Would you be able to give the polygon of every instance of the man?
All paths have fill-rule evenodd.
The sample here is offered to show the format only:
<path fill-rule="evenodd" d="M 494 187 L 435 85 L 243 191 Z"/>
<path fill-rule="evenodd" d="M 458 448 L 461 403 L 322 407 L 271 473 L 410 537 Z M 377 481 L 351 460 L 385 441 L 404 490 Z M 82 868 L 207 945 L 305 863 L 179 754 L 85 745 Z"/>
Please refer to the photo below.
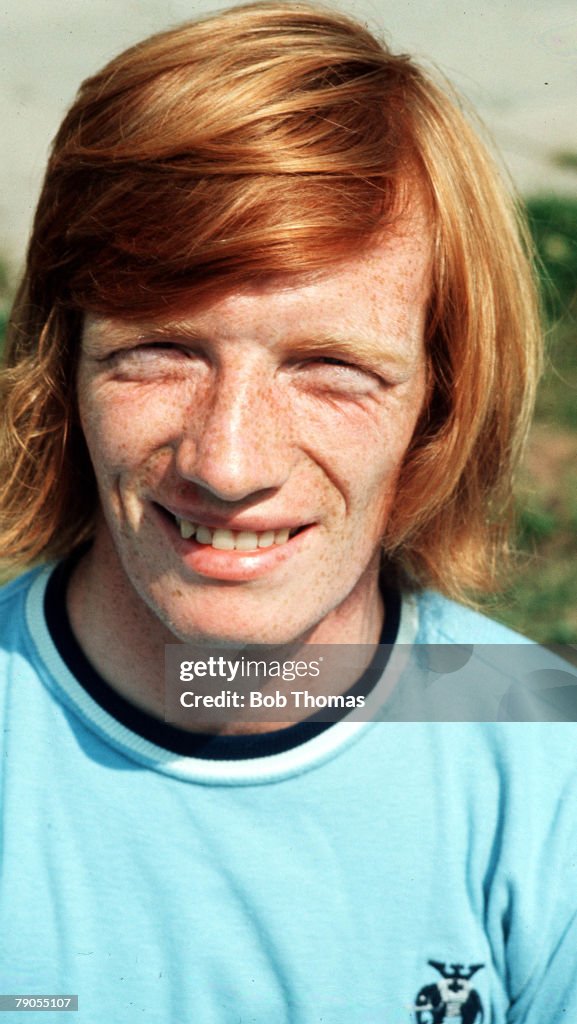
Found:
<path fill-rule="evenodd" d="M 305 654 L 318 644 L 370 651 L 494 645 L 524 651 L 522 639 L 455 602 L 491 583 L 504 552 L 511 477 L 523 443 L 538 369 L 538 330 L 533 286 L 513 210 L 487 155 L 456 104 L 407 57 L 393 55 L 358 24 L 319 8 L 282 4 L 242 7 L 152 38 L 129 50 L 84 84 L 55 141 L 11 327 L 4 395 L 3 553 L 12 567 L 43 563 L 4 590 L 3 872 L 0 977 L 3 993 L 78 993 L 80 1021 L 312 1022 L 562 1021 L 576 1011 L 573 726 L 473 721 L 444 724 L 394 711 L 412 683 L 394 679 L 378 652 L 359 677 L 345 670 L 332 685 L 336 696 L 387 691 L 381 722 L 280 715 L 273 724 L 231 716 L 218 729 L 165 721 L 164 645 L 184 642 L 200 652 L 266 645 L 267 654 Z M 488 691 L 516 677 L 483 654 Z M 280 699 L 294 692 L 294 681 L 281 681 Z"/>

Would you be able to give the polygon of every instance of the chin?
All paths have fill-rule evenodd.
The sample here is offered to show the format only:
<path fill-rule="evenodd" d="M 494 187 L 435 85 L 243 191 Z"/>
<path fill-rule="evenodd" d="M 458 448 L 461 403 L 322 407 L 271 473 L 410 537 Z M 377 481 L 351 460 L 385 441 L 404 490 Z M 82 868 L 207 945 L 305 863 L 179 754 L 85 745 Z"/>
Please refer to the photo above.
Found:
<path fill-rule="evenodd" d="M 224 602 L 216 602 L 213 609 L 208 601 L 199 603 L 195 601 L 192 607 L 180 603 L 176 606 L 151 607 L 171 635 L 165 642 L 170 642 L 206 645 L 244 646 L 251 645 L 282 646 L 307 636 L 315 627 L 317 623 L 303 616 L 288 621 L 280 616 L 275 620 L 271 620 L 270 614 L 256 614 L 254 609 L 233 609 Z"/>
<path fill-rule="evenodd" d="M 281 647 L 305 638 L 314 626 L 299 628 L 290 628 L 271 625 L 264 626 L 254 623 L 250 626 L 228 622 L 225 626 L 216 623 L 195 621 L 194 624 L 183 621 L 173 623 L 171 631 L 176 642 L 205 646 L 213 646 L 237 647 L 254 646 Z"/>

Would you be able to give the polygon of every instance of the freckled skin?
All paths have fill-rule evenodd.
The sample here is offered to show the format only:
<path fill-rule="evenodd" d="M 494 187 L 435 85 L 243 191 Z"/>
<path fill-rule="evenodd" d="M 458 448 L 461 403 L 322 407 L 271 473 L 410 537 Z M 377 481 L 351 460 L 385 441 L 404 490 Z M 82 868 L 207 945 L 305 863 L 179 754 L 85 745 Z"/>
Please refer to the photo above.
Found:
<path fill-rule="evenodd" d="M 376 642 L 384 617 L 378 585 L 380 541 L 395 494 L 398 474 L 425 397 L 426 373 L 423 333 L 430 278 L 430 241 L 421 221 L 414 218 L 396 235 L 321 275 L 262 282 L 181 315 L 168 347 L 150 334 L 157 325 L 89 318 L 85 326 L 78 376 L 79 413 L 97 477 L 101 504 L 94 546 L 74 575 L 69 597 L 71 621 L 83 648 L 106 678 L 128 694 L 138 691 L 139 703 L 154 709 L 158 675 L 162 675 L 163 644 L 177 640 L 281 644 L 301 637 L 311 642 Z M 245 513 L 276 522 L 313 524 L 297 551 L 257 578 L 228 581 L 198 575 L 186 565 L 166 529 L 160 529 L 155 507 L 196 507 L 231 519 Z M 355 361 L 355 344 L 363 356 Z"/>

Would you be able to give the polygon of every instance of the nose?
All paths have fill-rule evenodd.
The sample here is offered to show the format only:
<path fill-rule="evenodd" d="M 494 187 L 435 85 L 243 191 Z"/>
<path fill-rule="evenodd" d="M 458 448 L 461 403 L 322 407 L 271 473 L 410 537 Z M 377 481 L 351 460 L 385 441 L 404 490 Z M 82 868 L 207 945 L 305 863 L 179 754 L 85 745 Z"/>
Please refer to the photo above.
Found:
<path fill-rule="evenodd" d="M 290 422 L 282 396 L 257 372 L 236 368 L 219 374 L 205 396 L 198 398 L 187 411 L 187 420 L 177 452 L 177 470 L 181 477 L 196 484 L 222 501 L 235 502 L 282 487 L 290 474 L 293 461 Z"/>

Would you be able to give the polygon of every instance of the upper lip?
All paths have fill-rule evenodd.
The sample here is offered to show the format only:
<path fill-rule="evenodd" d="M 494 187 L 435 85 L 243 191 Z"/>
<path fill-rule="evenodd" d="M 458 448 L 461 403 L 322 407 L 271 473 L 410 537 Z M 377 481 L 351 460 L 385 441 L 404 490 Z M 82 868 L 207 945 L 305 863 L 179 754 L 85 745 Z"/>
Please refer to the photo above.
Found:
<path fill-rule="evenodd" d="M 248 532 L 261 533 L 285 529 L 294 530 L 310 524 L 311 520 L 301 521 L 287 518 L 273 517 L 248 517 L 240 514 L 234 517 L 220 516 L 216 513 L 205 513 L 195 510 L 185 510 L 163 504 L 157 503 L 167 512 L 178 519 L 182 519 L 197 525 L 204 526 L 211 530 L 222 529 L 237 532 Z"/>

